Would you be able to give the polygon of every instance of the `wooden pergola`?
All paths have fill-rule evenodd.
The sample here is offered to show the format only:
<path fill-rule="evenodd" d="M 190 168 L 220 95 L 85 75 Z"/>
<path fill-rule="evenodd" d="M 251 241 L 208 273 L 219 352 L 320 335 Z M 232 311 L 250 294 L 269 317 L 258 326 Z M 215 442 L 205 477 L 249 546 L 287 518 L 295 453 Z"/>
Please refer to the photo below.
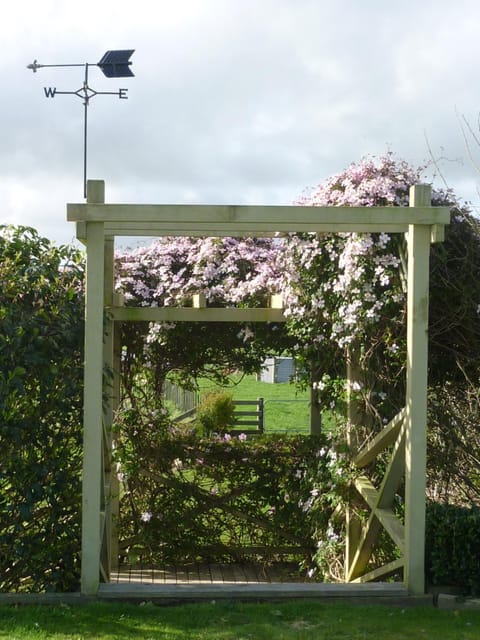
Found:
<path fill-rule="evenodd" d="M 404 583 L 410 594 L 424 594 L 424 555 L 426 464 L 427 382 L 429 267 L 430 242 L 443 241 L 444 226 L 450 222 L 449 208 L 431 206 L 431 188 L 425 184 L 411 187 L 410 207 L 368 207 L 173 205 L 105 204 L 103 181 L 88 181 L 86 203 L 67 205 L 67 220 L 76 223 L 76 237 L 87 246 L 84 392 L 84 411 L 81 590 L 86 595 L 97 595 L 101 581 L 108 582 L 110 569 L 116 562 L 114 514 L 118 487 L 111 463 L 112 436 L 110 428 L 118 397 L 118 367 L 115 363 L 115 323 L 129 321 L 226 321 L 256 322 L 284 320 L 282 308 L 232 309 L 203 308 L 200 304 L 191 308 L 124 308 L 114 293 L 114 240 L 116 236 L 271 236 L 278 232 L 366 232 L 404 233 L 407 241 L 408 260 L 406 398 L 404 408 L 356 457 L 357 467 L 364 468 L 383 450 L 392 446 L 391 460 L 380 488 L 376 488 L 365 475 L 358 478 L 356 488 L 370 510 L 370 517 L 362 531 L 350 530 L 347 554 L 346 581 L 364 582 L 382 578 L 403 567 Z M 400 559 L 370 573 L 364 572 L 381 528 L 393 539 L 400 552 Z M 404 523 L 397 519 L 392 509 L 395 493 L 405 477 L 405 518 Z M 103 379 L 106 366 L 115 372 L 114 384 L 106 387 Z M 105 407 L 104 398 L 106 392 L 110 398 Z"/>

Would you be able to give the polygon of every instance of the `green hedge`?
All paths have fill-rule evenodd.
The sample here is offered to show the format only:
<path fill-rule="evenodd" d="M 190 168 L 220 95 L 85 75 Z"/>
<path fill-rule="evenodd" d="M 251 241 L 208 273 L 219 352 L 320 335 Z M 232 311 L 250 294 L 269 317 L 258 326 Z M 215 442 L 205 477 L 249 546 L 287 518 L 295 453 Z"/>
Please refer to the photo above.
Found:
<path fill-rule="evenodd" d="M 480 508 L 476 507 L 469 509 L 447 504 L 429 503 L 427 507 L 426 530 L 426 574 L 427 582 L 433 586 L 447 585 L 455 587 L 465 594 L 480 594 Z"/>
<path fill-rule="evenodd" d="M 81 432 L 82 409 L 83 311 L 83 258 L 76 249 L 54 245 L 30 228 L 0 227 L 0 591 L 73 591 L 79 584 L 80 518 L 81 492 L 80 478 L 82 453 Z"/>

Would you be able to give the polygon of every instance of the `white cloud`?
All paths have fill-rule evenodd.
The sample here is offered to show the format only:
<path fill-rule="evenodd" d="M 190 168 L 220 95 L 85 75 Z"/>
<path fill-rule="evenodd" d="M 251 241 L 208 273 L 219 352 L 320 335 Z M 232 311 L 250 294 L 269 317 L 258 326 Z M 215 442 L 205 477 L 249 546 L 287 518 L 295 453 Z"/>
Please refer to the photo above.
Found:
<path fill-rule="evenodd" d="M 476 79 L 480 45 L 475 33 L 480 8 L 473 0 L 388 3 L 378 0 L 195 0 L 85 1 L 81 4 L 56 0 L 34 3 L 21 0 L 4 7 L 0 29 L 4 53 L 0 62 L 0 78 L 5 96 L 0 109 L 2 132 L 0 151 L 0 192 L 4 219 L 32 224 L 51 237 L 71 238 L 74 229 L 65 220 L 65 201 L 82 200 L 83 107 L 78 97 L 57 95 L 53 100 L 44 98 L 43 86 L 55 86 L 60 90 L 75 90 L 82 86 L 84 69 L 40 69 L 36 75 L 24 68 L 35 58 L 44 64 L 96 62 L 108 48 L 134 48 L 132 79 L 108 80 L 95 68 L 90 70 L 90 86 L 100 91 L 128 88 L 128 100 L 98 95 L 89 106 L 89 177 L 106 179 L 107 197 L 117 201 L 290 202 L 304 189 L 369 153 L 383 153 L 388 147 L 415 164 L 429 159 L 425 134 L 435 154 L 450 159 L 444 162 L 445 175 L 472 200 L 478 176 L 468 162 L 455 108 L 475 123 L 479 106 Z"/>

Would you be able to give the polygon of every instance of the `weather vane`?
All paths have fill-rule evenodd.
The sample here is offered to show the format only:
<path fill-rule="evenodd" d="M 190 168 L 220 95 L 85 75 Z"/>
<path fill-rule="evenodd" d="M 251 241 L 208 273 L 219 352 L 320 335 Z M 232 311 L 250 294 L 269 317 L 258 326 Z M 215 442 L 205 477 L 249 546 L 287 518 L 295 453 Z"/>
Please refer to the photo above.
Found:
<path fill-rule="evenodd" d="M 79 89 L 75 91 L 58 91 L 56 87 L 44 87 L 45 98 L 53 98 L 57 95 L 73 95 L 77 96 L 83 100 L 84 110 L 84 152 L 83 156 L 84 178 L 84 196 L 86 199 L 87 175 L 87 116 L 89 103 L 91 99 L 98 95 L 116 95 L 121 99 L 127 99 L 127 89 L 121 88 L 116 91 L 96 91 L 88 85 L 88 75 L 89 67 L 94 66 L 99 67 L 107 78 L 112 78 L 129 77 L 134 76 L 130 68 L 131 63 L 130 58 L 135 50 L 117 50 L 113 51 L 107 51 L 98 63 L 62 64 L 39 64 L 36 59 L 26 67 L 36 73 L 38 69 L 46 67 L 84 67 L 85 71 L 83 86 Z"/>

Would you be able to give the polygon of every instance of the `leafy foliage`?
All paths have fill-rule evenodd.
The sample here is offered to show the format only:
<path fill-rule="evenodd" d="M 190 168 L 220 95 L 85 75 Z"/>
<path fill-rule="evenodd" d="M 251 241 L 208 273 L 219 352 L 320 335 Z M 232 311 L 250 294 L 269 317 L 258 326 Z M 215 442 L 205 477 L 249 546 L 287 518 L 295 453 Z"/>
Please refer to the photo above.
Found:
<path fill-rule="evenodd" d="M 480 404 L 480 389 L 472 385 L 460 384 L 455 385 L 449 382 L 442 386 L 431 387 L 429 395 L 429 413 L 428 446 L 427 450 L 429 481 L 429 497 L 433 500 L 465 506 L 480 505 L 480 431 L 479 426 Z"/>
<path fill-rule="evenodd" d="M 243 434 L 231 436 L 228 432 L 203 438 L 194 427 L 176 426 L 161 416 L 147 424 L 138 424 L 136 413 L 127 411 L 121 417 L 117 452 L 121 461 L 121 477 L 124 487 L 121 508 L 122 549 L 125 555 L 143 555 L 160 562 L 247 560 L 254 558 L 269 562 L 280 555 L 294 557 L 301 560 L 305 568 L 311 567 L 317 540 L 321 539 L 331 527 L 330 519 L 341 496 L 348 492 L 348 479 L 338 471 L 343 467 L 326 436 L 272 436 L 248 437 Z"/>
<path fill-rule="evenodd" d="M 297 360 L 303 364 L 304 382 L 315 386 L 321 404 L 337 403 L 344 393 L 345 359 L 349 352 L 358 360 L 358 376 L 354 396 L 360 418 L 356 437 L 359 443 L 383 426 L 405 403 L 406 323 L 406 249 L 402 238 L 396 234 L 291 234 L 286 241 L 288 249 L 280 255 L 284 265 L 283 272 L 290 274 L 281 287 L 289 316 L 288 331 L 298 339 Z M 480 376 L 480 221 L 472 216 L 466 207 L 460 207 L 452 193 L 433 189 L 432 205 L 451 207 L 451 224 L 445 228 L 445 242 L 431 246 L 431 263 L 429 323 L 429 422 L 433 440 L 440 438 L 445 448 L 451 450 L 461 438 L 462 410 L 470 435 L 474 433 L 476 398 Z M 367 158 L 351 165 L 302 197 L 300 203 L 321 206 L 408 206 L 410 186 L 421 181 L 421 171 L 388 154 L 379 158 Z M 467 472 L 467 455 L 463 455 L 462 468 L 454 470 L 447 462 L 442 471 L 460 489 L 456 494 L 478 498 L 478 447 L 475 443 Z M 439 481 L 438 471 L 442 458 L 431 455 L 432 483 Z"/>
<path fill-rule="evenodd" d="M 297 360 L 303 363 L 305 385 L 313 384 L 321 404 L 337 405 L 347 390 L 344 381 L 346 356 L 352 355 L 357 367 L 357 380 L 349 391 L 357 413 L 353 437 L 359 445 L 381 428 L 405 403 L 406 323 L 406 249 L 402 238 L 393 234 L 291 234 L 286 241 L 289 250 L 283 253 L 284 272 L 290 275 L 281 288 L 289 317 L 288 330 L 298 339 Z M 480 293 L 480 222 L 464 207 L 459 207 L 452 193 L 433 190 L 433 205 L 450 207 L 452 215 L 445 242 L 431 248 L 431 288 L 429 318 L 429 438 L 433 445 L 429 452 L 429 492 L 438 498 L 464 503 L 479 496 L 478 393 L 480 370 L 480 325 L 478 321 Z M 389 155 L 377 159 L 368 158 L 329 179 L 303 197 L 300 203 L 323 206 L 407 206 L 409 186 L 421 181 L 421 172 Z M 384 461 L 380 460 L 371 473 L 380 477 Z"/>
<path fill-rule="evenodd" d="M 29 228 L 0 227 L 0 570 L 0 590 L 73 590 L 78 585 L 81 436 L 83 321 L 83 268 L 81 255 L 72 248 L 55 246 Z"/>
<path fill-rule="evenodd" d="M 465 207 L 451 206 L 451 224 L 446 227 L 445 242 L 433 245 L 431 259 L 431 270 L 429 340 L 429 381 L 433 384 L 442 384 L 448 381 L 455 384 L 476 386 L 479 380 L 480 366 L 480 220 L 472 215 Z M 436 199 L 435 204 L 442 204 L 441 200 Z"/>
<path fill-rule="evenodd" d="M 465 593 L 478 595 L 480 591 L 480 508 L 465 508 L 457 506 L 432 502 L 427 505 L 426 532 L 426 573 L 427 579 L 431 585 L 447 585 L 457 587 Z"/>

